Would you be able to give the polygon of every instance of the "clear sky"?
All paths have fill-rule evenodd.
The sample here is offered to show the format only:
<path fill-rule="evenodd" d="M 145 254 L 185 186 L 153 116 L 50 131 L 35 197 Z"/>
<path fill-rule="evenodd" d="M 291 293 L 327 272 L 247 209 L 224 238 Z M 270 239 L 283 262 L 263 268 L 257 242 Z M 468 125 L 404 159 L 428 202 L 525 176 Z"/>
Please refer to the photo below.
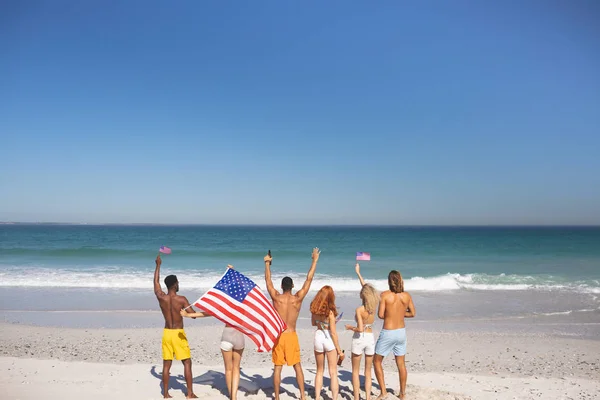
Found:
<path fill-rule="evenodd" d="M 316 2 L 294 1 L 51 1 L 4 1 L 0 6 L 0 219 L 13 221 L 280 224 L 600 224 L 600 2 L 596 1 L 326 1 Z"/>

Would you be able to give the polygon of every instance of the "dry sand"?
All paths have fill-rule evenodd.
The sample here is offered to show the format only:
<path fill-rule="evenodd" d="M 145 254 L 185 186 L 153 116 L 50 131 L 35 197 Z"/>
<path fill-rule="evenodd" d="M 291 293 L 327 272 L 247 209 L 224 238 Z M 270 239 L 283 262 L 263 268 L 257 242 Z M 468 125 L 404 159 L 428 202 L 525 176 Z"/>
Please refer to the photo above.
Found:
<path fill-rule="evenodd" d="M 410 330 L 407 360 L 409 372 L 408 399 L 600 399 L 600 341 L 581 340 L 539 335 L 509 335 L 486 333 L 441 333 Z M 0 346 L 0 366 L 5 373 L 0 379 L 0 389 L 3 399 L 72 399 L 79 398 L 150 399 L 161 398 L 160 386 L 161 362 L 160 345 L 161 329 L 72 329 L 11 324 L 0 324 L 2 339 Z M 221 326 L 205 326 L 191 322 L 186 329 L 192 350 L 195 391 L 200 398 L 226 398 L 222 364 L 219 346 Z M 257 353 L 252 343 L 248 342 L 242 361 L 242 380 L 240 398 L 265 399 L 272 395 L 270 354 Z M 312 352 L 312 329 L 300 329 L 299 334 L 308 393 L 313 395 L 314 359 Z M 183 366 L 176 362 L 172 367 L 171 394 L 176 398 L 184 398 Z M 341 398 L 352 399 L 350 360 L 346 359 L 339 373 L 342 392 Z M 297 398 L 298 394 L 292 368 L 284 368 L 283 390 L 287 398 Z M 397 373 L 391 358 L 385 360 L 387 386 L 398 391 Z M 351 334 L 341 333 L 341 345 L 350 354 Z M 374 381 L 374 395 L 380 393 Z"/>

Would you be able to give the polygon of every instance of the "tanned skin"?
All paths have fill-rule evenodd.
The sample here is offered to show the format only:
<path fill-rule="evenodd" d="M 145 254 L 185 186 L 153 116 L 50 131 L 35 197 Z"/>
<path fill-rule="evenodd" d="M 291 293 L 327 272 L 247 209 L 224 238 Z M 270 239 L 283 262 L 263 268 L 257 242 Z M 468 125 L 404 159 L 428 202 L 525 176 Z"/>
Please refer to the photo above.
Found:
<path fill-rule="evenodd" d="M 316 270 L 316 266 L 321 252 L 318 248 L 314 248 L 312 252 L 312 263 L 302 288 L 293 295 L 291 290 L 279 292 L 275 289 L 272 281 L 270 269 L 272 258 L 269 254 L 264 257 L 265 267 L 265 279 L 268 292 L 273 302 L 274 307 L 287 325 L 286 332 L 295 332 L 298 318 L 302 303 L 309 290 Z M 304 377 L 301 364 L 300 362 L 293 366 L 295 373 L 302 400 L 305 399 Z M 273 374 L 274 386 L 275 400 L 279 400 L 282 365 L 275 365 Z"/>
<path fill-rule="evenodd" d="M 405 327 L 405 318 L 415 318 L 416 312 L 411 295 L 407 292 L 395 293 L 389 289 L 381 294 L 378 312 L 378 317 L 384 320 L 383 329 L 390 330 L 400 329 Z M 382 364 L 383 356 L 375 354 L 374 359 L 374 365 L 375 373 L 378 383 L 382 390 L 377 400 L 383 399 L 387 395 Z M 399 373 L 400 391 L 399 398 L 404 399 L 407 377 L 407 372 L 405 364 L 405 356 L 396 356 L 395 359 Z"/>
<path fill-rule="evenodd" d="M 178 282 L 169 288 L 166 294 L 162 289 L 160 283 L 160 269 L 162 261 L 159 253 L 155 261 L 156 266 L 154 276 L 154 292 L 159 303 L 165 322 L 164 329 L 184 329 L 183 318 L 180 313 L 182 309 L 191 306 L 186 297 L 178 295 L 179 287 Z M 184 368 L 184 375 L 187 387 L 187 394 L 186 398 L 198 398 L 193 392 L 192 381 L 192 364 L 191 357 L 182 361 Z M 162 377 L 164 398 L 172 398 L 168 392 L 170 369 L 172 364 L 172 360 L 163 360 L 163 368 Z"/>

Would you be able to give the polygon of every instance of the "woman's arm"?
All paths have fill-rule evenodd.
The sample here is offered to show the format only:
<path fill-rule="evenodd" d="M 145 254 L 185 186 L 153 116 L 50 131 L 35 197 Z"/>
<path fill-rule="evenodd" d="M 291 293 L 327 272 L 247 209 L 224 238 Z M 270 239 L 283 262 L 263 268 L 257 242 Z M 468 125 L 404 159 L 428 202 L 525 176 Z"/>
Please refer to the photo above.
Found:
<path fill-rule="evenodd" d="M 358 308 L 357 307 L 355 316 L 356 314 L 357 327 L 355 327 L 351 325 L 346 325 L 346 330 L 351 330 L 355 332 L 363 332 L 364 330 L 364 326 L 361 314 L 361 310 L 362 306 Z"/>
<path fill-rule="evenodd" d="M 361 287 L 365 285 L 365 282 L 363 278 L 360 273 L 360 267 L 359 263 L 356 263 L 355 268 L 355 272 L 357 273 L 359 280 L 361 284 Z"/>
<path fill-rule="evenodd" d="M 201 312 L 187 313 L 185 309 L 183 309 L 180 311 L 180 315 L 183 317 L 196 318 L 210 317 L 213 316 L 207 313 Z"/>
<path fill-rule="evenodd" d="M 343 353 L 341 348 L 339 345 L 338 337 L 336 329 L 336 318 L 333 312 L 331 311 L 330 310 L 329 319 L 329 324 L 331 337 L 338 355 L 338 356 L 343 357 Z"/>

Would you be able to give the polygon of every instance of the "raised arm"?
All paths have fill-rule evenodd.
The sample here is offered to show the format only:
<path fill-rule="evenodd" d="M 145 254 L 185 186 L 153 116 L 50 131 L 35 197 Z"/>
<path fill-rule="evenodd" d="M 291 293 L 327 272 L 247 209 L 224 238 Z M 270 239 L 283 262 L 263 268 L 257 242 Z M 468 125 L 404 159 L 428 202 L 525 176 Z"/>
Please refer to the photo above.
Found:
<path fill-rule="evenodd" d="M 160 283 L 160 269 L 162 262 L 160 255 L 159 253 L 155 261 L 156 267 L 155 266 L 154 279 L 154 292 L 157 298 L 160 297 L 165 296 L 165 294 L 162 289 Z"/>
<path fill-rule="evenodd" d="M 356 263 L 355 267 L 355 271 L 358 276 L 359 280 L 361 284 L 361 287 L 365 285 L 365 282 L 363 278 L 360 273 L 360 267 L 359 263 Z"/>
<path fill-rule="evenodd" d="M 308 273 L 305 281 L 301 289 L 297 292 L 297 296 L 302 300 L 303 300 L 309 290 L 315 273 L 316 267 L 320 254 L 319 248 L 314 248 L 312 252 L 312 263 Z"/>
<path fill-rule="evenodd" d="M 270 268 L 271 264 L 272 258 L 269 254 L 264 257 L 265 267 L 265 278 L 267 289 L 268 292 L 272 299 L 273 299 L 279 294 L 277 290 L 275 288 L 272 281 Z"/>
<path fill-rule="evenodd" d="M 409 297 L 409 302 L 407 311 L 405 313 L 405 318 L 414 318 L 416 315 L 416 310 L 414 306 L 412 298 L 410 295 L 411 294 L 406 293 Z"/>

